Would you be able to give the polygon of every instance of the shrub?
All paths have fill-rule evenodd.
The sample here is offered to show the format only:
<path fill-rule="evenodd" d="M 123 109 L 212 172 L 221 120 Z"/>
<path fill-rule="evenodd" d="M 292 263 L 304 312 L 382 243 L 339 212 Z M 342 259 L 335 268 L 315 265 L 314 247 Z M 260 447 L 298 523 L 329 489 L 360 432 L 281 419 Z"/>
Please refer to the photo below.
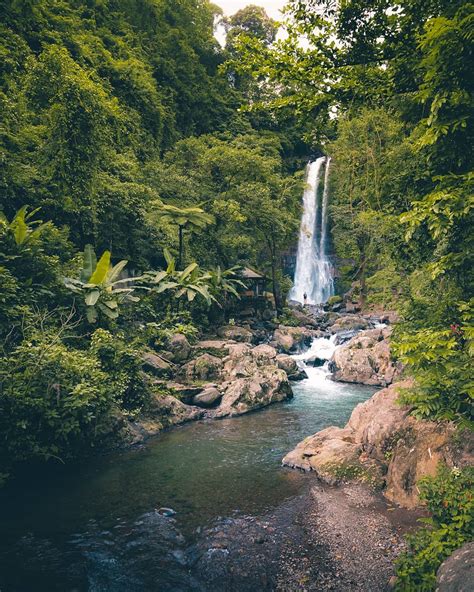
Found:
<path fill-rule="evenodd" d="M 474 468 L 470 467 L 460 470 L 455 468 L 451 470 L 444 466 L 440 466 L 436 477 L 429 477 L 419 481 L 420 497 L 426 502 L 432 518 L 424 520 L 429 525 L 408 537 L 409 550 L 398 559 L 396 591 L 401 592 L 428 592 L 435 589 L 437 571 L 441 563 L 456 549 L 474 538 Z"/>
<path fill-rule="evenodd" d="M 101 367 L 99 360 L 90 353 L 70 348 L 60 341 L 57 334 L 33 334 L 0 361 L 0 463 L 5 466 L 24 460 L 58 458 L 62 460 L 81 455 L 88 448 L 97 444 L 111 429 L 111 414 L 114 404 L 114 394 L 108 376 Z"/>
<path fill-rule="evenodd" d="M 339 295 L 335 295 L 333 296 L 332 296 L 328 299 L 327 304 L 330 306 L 341 303 L 343 300 L 343 298 Z"/>
<path fill-rule="evenodd" d="M 115 401 L 126 413 L 133 414 L 139 411 L 147 401 L 148 391 L 142 370 L 142 361 L 140 352 L 128 344 L 123 337 L 114 335 L 103 329 L 98 329 L 92 334 L 91 345 L 91 352 L 99 359 L 101 368 L 107 375 L 113 395 Z"/>
<path fill-rule="evenodd" d="M 300 320 L 294 316 L 292 309 L 286 307 L 282 309 L 282 314 L 278 317 L 277 322 L 282 325 L 293 327 L 296 327 L 300 325 Z"/>

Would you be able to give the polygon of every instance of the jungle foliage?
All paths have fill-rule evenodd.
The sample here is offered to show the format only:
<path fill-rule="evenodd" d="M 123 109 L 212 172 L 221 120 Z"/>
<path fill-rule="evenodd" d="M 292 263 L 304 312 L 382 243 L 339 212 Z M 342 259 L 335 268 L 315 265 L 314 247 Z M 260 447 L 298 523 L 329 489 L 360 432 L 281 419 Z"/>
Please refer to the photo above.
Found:
<path fill-rule="evenodd" d="M 472 421 L 473 384 L 468 360 L 472 353 L 473 238 L 472 107 L 472 53 L 474 4 L 464 1 L 421 2 L 417 0 L 360 2 L 356 0 L 341 3 L 321 0 L 292 0 L 287 4 L 286 36 L 271 44 L 243 31 L 233 40 L 234 56 L 229 67 L 243 75 L 252 77 L 261 97 L 246 108 L 279 111 L 292 107 L 301 119 L 314 118 L 313 135 L 325 144 L 324 150 L 333 157 L 331 212 L 333 245 L 339 264 L 339 288 L 342 293 L 352 287 L 352 294 L 364 306 L 397 308 L 403 319 L 397 329 L 394 342 L 397 355 L 416 379 L 416 387 L 403 397 L 420 417 Z M 268 92 L 271 86 L 281 88 L 281 92 Z"/>
<path fill-rule="evenodd" d="M 193 337 L 212 320 L 225 320 L 226 310 L 243 286 L 239 273 L 241 265 L 260 266 L 273 277 L 274 292 L 280 298 L 281 254 L 293 240 L 299 217 L 300 169 L 309 149 L 299 134 L 300 125 L 289 117 L 284 125 L 269 115 L 254 117 L 236 110 L 245 93 L 220 69 L 232 47 L 221 48 L 214 37 L 215 23 L 222 11 L 208 0 L 57 0 L 7 0 L 0 5 L 0 299 L 0 474 L 13 469 L 19 462 L 55 459 L 63 462 L 114 442 L 126 417 L 141 413 L 154 390 L 142 375 L 142 351 L 149 347 L 161 348 L 175 331 Z M 276 28 L 263 12 L 244 13 L 225 23 L 229 40 L 240 30 L 262 30 L 271 38 Z"/>
<path fill-rule="evenodd" d="M 0 4 L 0 296 L 0 473 L 9 472 L 18 462 L 57 459 L 65 461 L 108 445 L 118 434 L 125 418 L 138 415 L 154 392 L 140 371 L 143 348 L 165 348 L 168 337 L 177 331 L 192 337 L 219 318 L 239 287 L 238 266 L 253 265 L 271 277 L 273 296 L 281 320 L 292 324 L 291 312 L 283 308 L 288 279 L 282 264 L 283 253 L 295 243 L 301 212 L 302 170 L 307 159 L 325 153 L 332 157 L 331 226 L 340 295 L 350 289 L 365 308 L 397 308 L 402 319 L 394 334 L 394 350 L 417 384 L 402 396 L 418 417 L 472 422 L 473 383 L 470 368 L 473 347 L 472 252 L 472 69 L 473 4 L 462 0 L 345 1 L 291 0 L 287 8 L 287 37 L 276 36 L 276 24 L 261 10 L 251 6 L 226 19 L 227 45 L 222 49 L 213 36 L 220 9 L 207 0 L 6 0 Z"/>

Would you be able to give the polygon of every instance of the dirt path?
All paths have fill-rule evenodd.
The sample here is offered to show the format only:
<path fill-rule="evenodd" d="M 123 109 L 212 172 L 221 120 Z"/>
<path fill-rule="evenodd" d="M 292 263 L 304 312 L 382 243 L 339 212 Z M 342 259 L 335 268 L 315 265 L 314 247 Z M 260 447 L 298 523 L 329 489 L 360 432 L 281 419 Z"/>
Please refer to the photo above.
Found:
<path fill-rule="evenodd" d="M 417 517 L 415 513 L 391 509 L 380 496 L 373 493 L 365 486 L 353 484 L 336 487 L 321 486 L 313 481 L 305 494 L 288 502 L 264 518 L 242 517 L 224 520 L 205 532 L 192 551 L 193 573 L 202 584 L 206 592 L 251 592 L 267 591 L 290 592 L 381 592 L 390 589 L 389 583 L 393 573 L 393 562 L 404 547 L 403 534 L 414 525 Z"/>

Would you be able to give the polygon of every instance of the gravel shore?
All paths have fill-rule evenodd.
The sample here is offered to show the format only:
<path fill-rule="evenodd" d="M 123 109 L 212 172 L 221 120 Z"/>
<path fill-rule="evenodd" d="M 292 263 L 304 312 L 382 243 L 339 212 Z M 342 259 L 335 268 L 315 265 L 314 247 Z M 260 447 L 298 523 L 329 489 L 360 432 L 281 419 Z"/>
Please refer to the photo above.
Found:
<path fill-rule="evenodd" d="M 404 548 L 403 535 L 414 526 L 420 513 L 390 507 L 379 494 L 360 484 L 348 484 L 337 487 L 324 486 L 313 480 L 304 494 L 285 503 L 270 514 L 263 517 L 240 517 L 219 521 L 211 528 L 205 530 L 189 554 L 193 574 L 202 584 L 205 592 L 245 592 L 267 591 L 290 592 L 380 592 L 389 590 L 394 573 L 393 562 Z"/>

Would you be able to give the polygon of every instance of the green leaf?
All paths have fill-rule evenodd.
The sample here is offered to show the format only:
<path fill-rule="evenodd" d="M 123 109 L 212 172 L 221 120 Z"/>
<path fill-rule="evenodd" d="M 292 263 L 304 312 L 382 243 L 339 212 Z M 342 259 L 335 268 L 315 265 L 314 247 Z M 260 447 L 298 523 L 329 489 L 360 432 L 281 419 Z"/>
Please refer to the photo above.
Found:
<path fill-rule="evenodd" d="M 85 295 L 85 302 L 87 306 L 94 306 L 97 302 L 100 296 L 100 291 L 98 290 L 93 290 Z"/>
<path fill-rule="evenodd" d="M 119 276 L 122 270 L 124 269 L 128 262 L 127 260 L 122 260 L 118 263 L 108 271 L 107 278 L 107 282 L 109 283 L 113 283 Z"/>
<path fill-rule="evenodd" d="M 97 263 L 95 252 L 91 244 L 87 244 L 84 249 L 83 258 L 83 266 L 80 277 L 83 282 L 88 282 L 94 271 L 96 267 Z"/>
<path fill-rule="evenodd" d="M 89 280 L 90 283 L 97 285 L 102 284 L 106 278 L 109 268 L 111 255 L 110 251 L 106 250 L 102 255 L 92 275 Z"/>
<path fill-rule="evenodd" d="M 103 313 L 109 318 L 114 319 L 118 318 L 119 315 L 118 310 L 113 310 L 104 305 L 100 303 L 98 306 Z"/>
<path fill-rule="evenodd" d="M 95 323 L 97 320 L 97 311 L 94 307 L 90 306 L 92 307 L 87 307 L 86 311 L 86 315 L 87 319 L 90 323 Z"/>
<path fill-rule="evenodd" d="M 156 283 L 159 283 L 168 275 L 166 271 L 159 271 L 155 276 L 153 281 Z"/>
<path fill-rule="evenodd" d="M 108 300 L 103 302 L 103 304 L 107 307 L 112 310 L 114 310 L 118 308 L 118 304 L 117 301 L 113 300 Z"/>
<path fill-rule="evenodd" d="M 180 274 L 180 281 L 181 281 L 187 278 L 198 266 L 198 264 L 194 262 L 187 266 Z"/>

